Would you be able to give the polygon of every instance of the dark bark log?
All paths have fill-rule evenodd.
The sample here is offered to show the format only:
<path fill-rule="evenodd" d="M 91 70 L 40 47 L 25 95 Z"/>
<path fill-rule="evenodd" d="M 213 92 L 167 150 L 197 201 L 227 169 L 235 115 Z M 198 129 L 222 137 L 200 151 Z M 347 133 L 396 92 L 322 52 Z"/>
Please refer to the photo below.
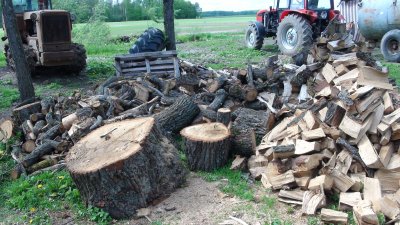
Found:
<path fill-rule="evenodd" d="M 248 66 L 247 75 L 247 84 L 252 87 L 256 86 L 254 84 L 254 74 L 252 65 L 249 64 Z"/>
<path fill-rule="evenodd" d="M 333 127 L 339 127 L 340 124 L 346 113 L 346 110 L 338 105 L 332 102 L 329 102 L 328 105 L 328 110 L 326 114 L 325 120 L 324 122 L 329 125 Z"/>
<path fill-rule="evenodd" d="M 267 110 L 268 108 L 265 103 L 263 103 L 257 100 L 258 101 L 250 102 L 246 102 L 244 105 L 244 107 L 255 110 Z"/>
<path fill-rule="evenodd" d="M 158 125 L 163 132 L 170 133 L 176 133 L 185 127 L 191 124 L 194 118 L 199 114 L 200 110 L 198 106 L 192 101 L 190 97 L 186 96 L 182 96 L 171 106 L 159 113 L 154 116 Z"/>
<path fill-rule="evenodd" d="M 44 141 L 45 140 L 52 140 L 57 137 L 57 136 L 62 134 L 64 131 L 62 125 L 63 124 L 58 124 L 52 127 L 44 133 L 41 134 L 39 138 L 38 138 L 36 142 L 37 144 Z"/>
<path fill-rule="evenodd" d="M 23 159 L 22 164 L 23 164 L 25 168 L 27 168 L 38 162 L 42 156 L 47 155 L 53 153 L 56 149 L 61 143 L 59 142 L 48 140 L 47 139 L 44 143 L 36 148 L 28 155 Z"/>
<path fill-rule="evenodd" d="M 54 112 L 55 105 L 55 101 L 53 97 L 48 97 L 41 100 L 41 112 L 46 115 L 46 114 L 50 112 Z"/>
<path fill-rule="evenodd" d="M 41 113 L 35 113 L 30 115 L 30 120 L 34 123 L 35 123 L 40 120 L 44 120 L 45 119 L 45 115 Z"/>
<path fill-rule="evenodd" d="M 167 38 L 166 49 L 169 50 L 176 50 L 176 40 L 175 36 L 174 17 L 174 1 L 172 0 L 163 0 L 163 4 L 164 24 L 164 29 L 166 33 Z"/>
<path fill-rule="evenodd" d="M 98 115 L 96 121 L 90 128 L 90 129 L 92 132 L 95 128 L 96 129 L 101 126 L 103 122 L 103 118 L 99 115 L 99 117 Z"/>
<path fill-rule="evenodd" d="M 227 108 L 220 108 L 217 112 L 217 122 L 224 124 L 226 126 L 228 126 L 230 124 L 231 120 L 231 110 Z"/>
<path fill-rule="evenodd" d="M 117 219 L 133 217 L 138 209 L 148 207 L 152 201 L 168 195 L 185 182 L 186 172 L 180 161 L 177 150 L 156 126 L 154 119 L 150 118 L 141 118 L 107 125 L 94 131 L 75 145 L 70 151 L 66 159 L 68 169 L 85 203 L 102 209 L 109 213 L 112 217 Z M 108 139 L 100 137 L 112 130 L 116 130 L 110 134 Z"/>
<path fill-rule="evenodd" d="M 270 130 L 273 126 L 275 122 L 275 120 L 274 116 L 269 110 L 267 111 L 257 111 L 250 109 L 245 108 L 237 109 L 234 113 L 238 115 L 233 123 L 232 127 L 234 134 L 236 130 L 241 130 L 254 129 L 256 136 L 258 139 L 262 139 Z"/>
<path fill-rule="evenodd" d="M 239 155 L 248 157 L 255 154 L 256 146 L 256 137 L 255 133 L 253 129 L 237 129 L 232 131 L 232 137 L 233 135 L 232 142 L 232 146 L 235 153 Z"/>
<path fill-rule="evenodd" d="M 40 102 L 34 102 L 36 103 L 32 103 L 25 105 L 19 107 L 14 109 L 13 110 L 14 121 L 15 121 L 19 124 L 21 124 L 27 120 L 31 119 L 30 118 L 31 113 L 32 114 L 41 112 L 41 106 Z"/>
<path fill-rule="evenodd" d="M 42 129 L 46 126 L 46 122 L 47 121 L 41 120 L 37 122 L 36 123 L 34 126 L 34 127 L 33 131 L 35 135 L 39 135 L 42 131 Z"/>
<path fill-rule="evenodd" d="M 154 105 L 159 99 L 159 97 L 158 96 L 153 99 L 152 100 L 141 105 L 132 109 L 126 111 L 120 114 L 120 116 L 115 117 L 111 119 L 104 121 L 105 124 L 108 124 L 123 120 L 130 119 L 145 115 L 150 114 L 149 111 L 152 105 Z"/>
<path fill-rule="evenodd" d="M 185 145 L 185 152 L 187 156 L 190 170 L 195 171 L 201 170 L 202 171 L 212 171 L 219 168 L 224 166 L 227 162 L 228 159 L 231 141 L 230 140 L 230 133 L 227 127 L 220 123 L 212 123 L 208 124 L 202 124 L 189 127 L 186 128 L 181 131 L 181 134 L 184 139 Z"/>
<path fill-rule="evenodd" d="M 49 158 L 41 161 L 27 168 L 27 172 L 30 174 L 39 170 L 53 166 L 57 164 L 57 160 Z"/>
<path fill-rule="evenodd" d="M 223 106 L 224 103 L 228 94 L 226 92 L 224 89 L 221 89 L 216 92 L 216 93 L 214 101 L 208 106 L 208 108 L 214 111 L 216 111 Z"/>
<path fill-rule="evenodd" d="M 211 120 L 211 121 L 215 122 L 217 119 L 217 112 L 214 111 L 207 108 L 201 108 L 200 113 L 201 116 Z"/>
<path fill-rule="evenodd" d="M 251 102 L 256 100 L 258 95 L 258 92 L 255 88 L 248 85 L 233 84 L 229 89 L 229 95 L 240 100 Z"/>
<path fill-rule="evenodd" d="M 73 125 L 72 127 L 68 132 L 69 135 L 71 139 L 74 143 L 76 143 L 83 137 L 89 133 L 91 132 L 90 127 L 91 127 L 95 124 L 96 120 L 95 118 L 88 118 L 78 123 Z"/>
<path fill-rule="evenodd" d="M 12 57 L 15 63 L 17 82 L 18 80 L 18 88 L 20 93 L 20 97 L 22 101 L 35 97 L 35 94 L 31 76 L 31 72 L 26 58 L 19 30 L 18 29 L 15 13 L 13 6 L 12 0 L 1 0 L 3 11 L 3 16 L 6 30 L 6 34 L 8 39 Z"/>

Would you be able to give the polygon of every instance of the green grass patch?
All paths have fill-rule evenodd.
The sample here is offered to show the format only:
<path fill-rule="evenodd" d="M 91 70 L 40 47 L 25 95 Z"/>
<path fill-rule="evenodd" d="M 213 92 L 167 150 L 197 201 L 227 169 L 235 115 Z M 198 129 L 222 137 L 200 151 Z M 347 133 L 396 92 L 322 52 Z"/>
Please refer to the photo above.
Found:
<path fill-rule="evenodd" d="M 12 106 L 12 104 L 18 100 L 20 96 L 19 95 L 19 91 L 15 88 L 7 86 L 3 86 L 3 84 L 0 88 L 0 98 L 2 99 L 0 102 L 0 110 L 3 110 Z"/>
<path fill-rule="evenodd" d="M 204 172 L 199 172 L 199 175 L 203 177 L 207 182 L 213 182 L 218 181 L 222 179 L 227 179 L 226 183 L 222 182 L 221 187 L 221 191 L 227 194 L 231 195 L 236 196 L 244 200 L 254 200 L 254 192 L 249 185 L 246 180 L 242 178 L 241 172 L 230 170 L 229 166 L 214 171 L 210 173 Z"/>
<path fill-rule="evenodd" d="M 89 60 L 88 59 L 87 70 L 86 68 L 86 73 L 89 78 L 89 79 L 96 80 L 102 79 L 110 76 L 114 74 L 115 74 L 115 69 L 113 63 L 110 59 L 104 58 L 93 58 Z"/>
<path fill-rule="evenodd" d="M 388 67 L 389 71 L 389 74 L 391 78 L 395 79 L 397 84 L 400 85 L 400 64 L 396 63 L 385 63 L 384 65 Z"/>
<path fill-rule="evenodd" d="M 32 176 L 25 178 L 21 178 L 15 181 L 9 181 L 4 183 L 0 188 L 0 207 L 10 210 L 18 210 L 22 215 L 23 220 L 32 224 L 47 224 L 52 223 L 48 213 L 51 212 L 62 211 L 68 208 L 72 209 L 76 217 L 86 219 L 102 224 L 107 224 L 112 220 L 106 212 L 94 207 L 85 208 L 81 200 L 79 192 L 76 188 L 68 172 L 63 171 L 58 173 L 46 172 L 42 173 L 36 176 Z"/>

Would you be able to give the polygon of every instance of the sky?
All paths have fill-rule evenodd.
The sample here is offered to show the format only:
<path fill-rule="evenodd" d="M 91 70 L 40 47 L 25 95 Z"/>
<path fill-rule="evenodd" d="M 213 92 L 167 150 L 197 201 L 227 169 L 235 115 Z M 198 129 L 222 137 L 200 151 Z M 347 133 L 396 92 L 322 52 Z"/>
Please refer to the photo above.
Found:
<path fill-rule="evenodd" d="M 269 7 L 270 5 L 274 5 L 274 0 L 190 0 L 190 2 L 194 3 L 198 2 L 203 10 L 204 11 L 235 11 L 254 10 L 265 9 Z M 339 0 L 335 0 L 336 5 L 338 4 Z"/>

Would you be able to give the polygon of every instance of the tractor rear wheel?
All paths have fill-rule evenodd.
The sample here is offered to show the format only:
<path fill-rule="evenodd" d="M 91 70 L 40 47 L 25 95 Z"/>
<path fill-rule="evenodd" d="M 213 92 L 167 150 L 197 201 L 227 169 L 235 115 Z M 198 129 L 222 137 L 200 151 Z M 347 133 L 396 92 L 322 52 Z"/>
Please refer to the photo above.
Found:
<path fill-rule="evenodd" d="M 139 37 L 135 43 L 131 48 L 129 51 L 130 54 L 133 54 L 147 52 L 151 52 L 162 51 L 165 47 L 165 41 L 166 41 L 164 33 L 160 30 L 155 28 L 149 28 Z"/>
<path fill-rule="evenodd" d="M 248 48 L 259 50 L 262 48 L 264 40 L 264 36 L 261 35 L 257 28 L 255 24 L 250 24 L 246 32 L 246 44 Z"/>
<path fill-rule="evenodd" d="M 390 62 L 400 62 L 400 30 L 396 29 L 390 31 L 385 34 L 381 41 L 381 51 L 385 59 Z"/>
<path fill-rule="evenodd" d="M 302 52 L 307 51 L 311 48 L 313 41 L 313 33 L 312 28 L 307 19 L 299 15 L 292 14 L 285 17 L 281 22 L 278 27 L 277 34 L 277 41 L 279 48 L 283 54 L 291 56 L 297 55 L 297 54 Z"/>
<path fill-rule="evenodd" d="M 72 50 L 75 54 L 76 58 L 74 59 L 74 63 L 66 68 L 67 70 L 68 71 L 72 73 L 78 74 L 85 69 L 87 64 L 86 61 L 87 58 L 86 51 L 85 47 L 83 45 L 75 43 L 72 43 L 71 46 Z"/>

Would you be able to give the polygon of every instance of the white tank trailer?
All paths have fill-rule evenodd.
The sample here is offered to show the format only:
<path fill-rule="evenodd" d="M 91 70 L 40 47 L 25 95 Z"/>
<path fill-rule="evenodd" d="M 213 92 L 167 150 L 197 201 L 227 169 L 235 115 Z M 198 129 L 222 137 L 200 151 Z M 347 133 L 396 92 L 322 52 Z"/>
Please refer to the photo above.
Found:
<path fill-rule="evenodd" d="M 400 40 L 400 0 L 358 0 L 358 23 L 361 34 L 369 41 L 373 42 L 377 42 L 381 41 L 381 50 L 383 55 L 387 61 L 396 62 L 400 62 L 400 50 L 399 46 Z"/>

